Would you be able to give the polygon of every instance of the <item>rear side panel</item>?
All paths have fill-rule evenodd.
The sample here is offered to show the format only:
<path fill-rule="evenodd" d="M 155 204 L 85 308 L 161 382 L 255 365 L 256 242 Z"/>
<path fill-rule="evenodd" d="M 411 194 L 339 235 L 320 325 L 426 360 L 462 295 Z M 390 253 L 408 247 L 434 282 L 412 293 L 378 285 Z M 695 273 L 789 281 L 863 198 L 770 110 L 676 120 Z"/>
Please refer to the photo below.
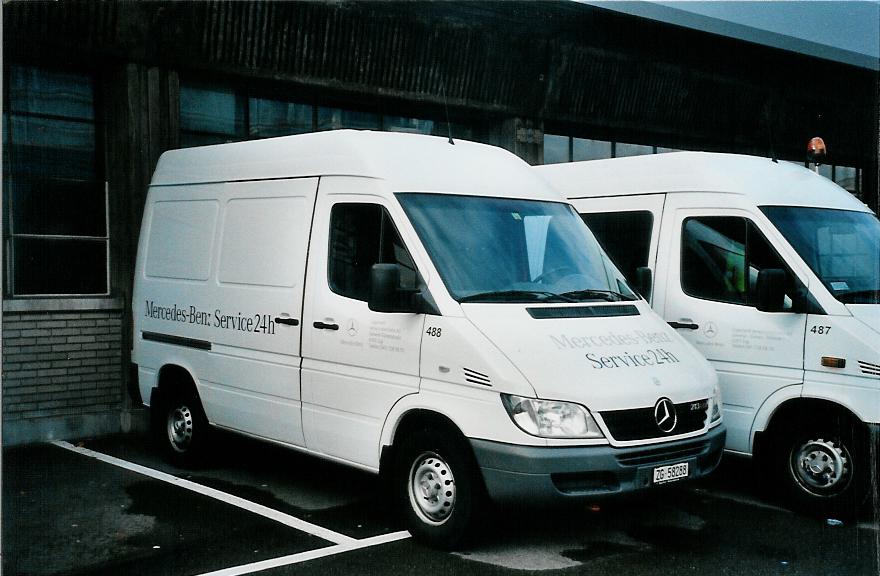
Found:
<path fill-rule="evenodd" d="M 302 445 L 300 382 L 299 377 L 302 300 L 306 257 L 318 178 L 152 187 L 147 205 L 139 250 L 133 305 L 135 333 L 134 355 L 144 380 L 141 393 L 148 400 L 156 371 L 173 360 L 184 365 L 193 375 L 208 418 L 212 423 L 288 443 Z"/>

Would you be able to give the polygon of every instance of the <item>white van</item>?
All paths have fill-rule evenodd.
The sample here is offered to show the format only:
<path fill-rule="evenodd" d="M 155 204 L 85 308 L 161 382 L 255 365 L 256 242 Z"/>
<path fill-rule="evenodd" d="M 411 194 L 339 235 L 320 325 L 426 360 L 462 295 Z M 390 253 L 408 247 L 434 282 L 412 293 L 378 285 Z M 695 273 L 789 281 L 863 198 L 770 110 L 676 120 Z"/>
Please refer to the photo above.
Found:
<path fill-rule="evenodd" d="M 724 440 L 716 376 L 707 362 L 632 293 L 572 207 L 514 155 L 491 146 L 411 134 L 338 131 L 165 152 L 160 159 L 148 193 L 138 251 L 134 296 L 134 356 L 142 399 L 151 406 L 168 453 L 180 464 L 196 458 L 210 426 L 250 435 L 371 472 L 388 472 L 413 535 L 435 545 L 452 546 L 467 534 L 487 493 L 493 499 L 592 498 L 705 475 L 717 466 Z"/>
<path fill-rule="evenodd" d="M 718 372 L 724 398 L 724 418 L 728 428 L 727 451 L 759 456 L 759 471 L 772 471 L 792 504 L 821 514 L 855 512 L 877 472 L 870 455 L 877 442 L 880 402 L 880 229 L 876 215 L 845 190 L 802 166 L 750 156 L 684 152 L 539 167 L 538 172 L 571 200 L 621 271 L 646 294 L 651 270 L 654 274 L 652 307 L 709 359 Z"/>

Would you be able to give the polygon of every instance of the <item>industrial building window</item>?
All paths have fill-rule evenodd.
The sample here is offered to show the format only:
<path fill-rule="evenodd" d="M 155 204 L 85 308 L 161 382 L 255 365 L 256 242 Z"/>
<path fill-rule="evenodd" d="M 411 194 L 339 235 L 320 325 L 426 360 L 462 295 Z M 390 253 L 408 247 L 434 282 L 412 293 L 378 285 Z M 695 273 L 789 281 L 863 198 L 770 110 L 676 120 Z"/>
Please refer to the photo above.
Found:
<path fill-rule="evenodd" d="M 314 107 L 308 104 L 257 98 L 250 98 L 248 101 L 249 123 L 248 135 L 253 138 L 263 138 L 305 133 L 313 131 L 314 119 Z"/>
<path fill-rule="evenodd" d="M 319 107 L 317 110 L 317 130 L 322 131 L 348 128 L 353 129 L 378 130 L 382 127 L 379 115 L 374 113 L 349 110 L 338 108 Z"/>
<path fill-rule="evenodd" d="M 230 89 L 213 89 L 189 86 L 180 86 L 180 143 L 182 147 L 189 147 L 239 141 L 247 138 L 245 117 L 247 100 L 241 95 Z"/>
<path fill-rule="evenodd" d="M 109 246 L 107 194 L 99 152 L 99 126 L 96 122 L 94 81 L 90 76 L 68 72 L 56 72 L 27 66 L 9 66 L 5 81 L 3 125 L 3 168 L 4 236 L 6 293 L 13 296 L 48 295 L 101 295 L 109 293 Z"/>
<path fill-rule="evenodd" d="M 446 124 L 427 119 L 389 115 L 385 116 L 373 112 L 312 105 L 307 103 L 249 96 L 245 91 L 223 86 L 215 87 L 199 84 L 182 84 L 180 92 L 180 147 L 190 147 L 345 128 L 446 135 L 448 128 Z M 473 135 L 470 129 L 455 125 L 453 131 L 454 137 L 467 139 Z"/>
<path fill-rule="evenodd" d="M 635 145 L 623 145 L 608 141 L 572 137 L 545 133 L 543 142 L 544 152 L 544 164 L 549 164 L 576 161 L 592 160 L 610 158 L 615 156 L 615 146 L 637 146 Z M 643 146 L 649 153 L 653 153 L 653 146 Z"/>

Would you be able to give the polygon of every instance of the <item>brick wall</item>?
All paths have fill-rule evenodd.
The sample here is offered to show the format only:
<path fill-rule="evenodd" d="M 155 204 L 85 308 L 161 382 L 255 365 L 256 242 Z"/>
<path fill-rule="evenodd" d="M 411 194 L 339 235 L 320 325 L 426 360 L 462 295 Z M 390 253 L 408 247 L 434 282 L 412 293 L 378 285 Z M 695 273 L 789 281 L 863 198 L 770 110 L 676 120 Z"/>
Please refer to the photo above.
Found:
<path fill-rule="evenodd" d="M 122 311 L 95 311 L 31 312 L 4 312 L 2 327 L 2 407 L 4 444 L 9 444 L 111 432 L 119 429 L 124 393 L 122 378 Z"/>

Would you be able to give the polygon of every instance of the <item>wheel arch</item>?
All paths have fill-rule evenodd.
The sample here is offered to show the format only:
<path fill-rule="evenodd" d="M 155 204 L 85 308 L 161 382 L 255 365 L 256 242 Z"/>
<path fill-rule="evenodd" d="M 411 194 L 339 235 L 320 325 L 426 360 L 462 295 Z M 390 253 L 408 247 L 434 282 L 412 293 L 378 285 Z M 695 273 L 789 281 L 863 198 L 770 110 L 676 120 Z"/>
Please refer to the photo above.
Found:
<path fill-rule="evenodd" d="M 388 473 L 394 461 L 395 451 L 399 445 L 400 439 L 415 430 L 424 429 L 436 430 L 450 434 L 461 442 L 469 452 L 469 456 L 473 458 L 473 452 L 470 443 L 458 425 L 448 416 L 435 410 L 424 408 L 410 408 L 401 414 L 396 420 L 393 426 L 388 427 L 384 433 L 381 445 L 380 464 L 380 474 L 384 475 Z"/>
<path fill-rule="evenodd" d="M 862 433 L 867 433 L 867 426 L 854 412 L 844 405 L 830 400 L 817 398 L 799 397 L 791 398 L 780 403 L 765 417 L 762 428 L 753 432 L 752 452 L 756 457 L 764 453 L 770 445 L 772 437 L 780 430 L 786 430 L 801 422 L 807 422 L 814 418 L 827 420 L 831 418 L 844 419 Z"/>

